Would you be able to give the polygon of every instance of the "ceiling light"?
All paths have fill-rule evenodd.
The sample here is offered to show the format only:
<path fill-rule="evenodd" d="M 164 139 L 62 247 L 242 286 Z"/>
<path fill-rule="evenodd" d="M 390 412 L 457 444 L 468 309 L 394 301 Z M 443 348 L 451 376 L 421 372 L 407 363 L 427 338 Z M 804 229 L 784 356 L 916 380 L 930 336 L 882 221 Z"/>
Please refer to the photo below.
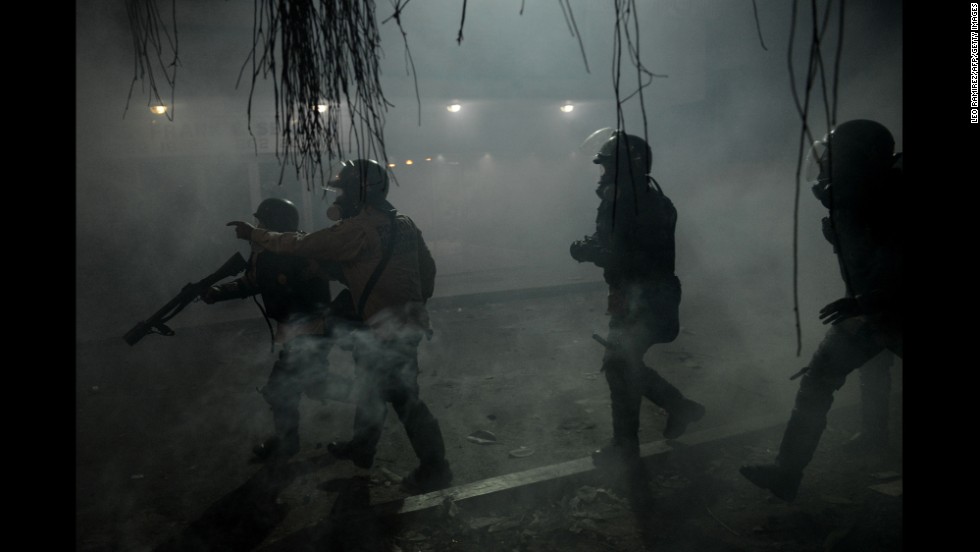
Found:
<path fill-rule="evenodd" d="M 562 112 L 567 113 L 571 112 L 574 110 L 574 106 L 570 103 L 566 103 L 561 106 L 560 109 Z"/>
<path fill-rule="evenodd" d="M 457 103 L 453 103 L 446 107 L 449 112 L 454 112 L 452 113 L 459 112 L 461 109 L 461 105 Z"/>

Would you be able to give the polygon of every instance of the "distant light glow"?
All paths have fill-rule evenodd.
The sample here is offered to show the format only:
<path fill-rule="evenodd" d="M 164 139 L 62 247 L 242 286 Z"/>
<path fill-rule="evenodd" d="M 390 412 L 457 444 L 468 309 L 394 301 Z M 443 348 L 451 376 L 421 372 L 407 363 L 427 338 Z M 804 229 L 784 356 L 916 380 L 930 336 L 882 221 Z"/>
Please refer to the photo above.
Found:
<path fill-rule="evenodd" d="M 396 166 L 396 163 L 391 162 L 390 164 L 389 162 L 387 166 L 390 168 L 392 168 Z"/>
<path fill-rule="evenodd" d="M 565 113 L 569 113 L 573 111 L 575 106 L 570 103 L 566 103 L 560 107 L 560 110 Z"/>
<path fill-rule="evenodd" d="M 327 111 L 329 107 L 325 104 L 319 104 L 315 107 L 319 113 L 323 113 Z"/>
<path fill-rule="evenodd" d="M 432 161 L 432 157 L 427 157 L 426 156 L 425 161 L 430 162 Z"/>
<path fill-rule="evenodd" d="M 457 103 L 453 103 L 446 107 L 449 112 L 454 112 L 452 113 L 459 112 L 461 109 L 461 105 Z"/>
<path fill-rule="evenodd" d="M 150 107 L 150 109 L 151 113 L 159 115 L 165 114 L 167 111 L 167 107 L 164 105 L 157 105 Z"/>
<path fill-rule="evenodd" d="M 412 165 L 414 164 L 413 160 L 409 159 L 405 161 L 406 166 L 407 165 Z"/>

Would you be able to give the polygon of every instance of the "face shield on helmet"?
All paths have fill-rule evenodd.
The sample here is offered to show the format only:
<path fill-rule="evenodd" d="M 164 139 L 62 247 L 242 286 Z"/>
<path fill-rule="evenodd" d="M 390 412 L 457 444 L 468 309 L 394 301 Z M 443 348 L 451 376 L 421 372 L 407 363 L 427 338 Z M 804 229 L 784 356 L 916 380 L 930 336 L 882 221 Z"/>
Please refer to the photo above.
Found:
<path fill-rule="evenodd" d="M 811 190 L 816 198 L 821 201 L 824 205 L 829 207 L 830 197 L 830 155 L 826 137 L 813 143 L 807 155 L 805 162 L 805 180 L 807 184 L 811 186 Z"/>
<path fill-rule="evenodd" d="M 645 140 L 637 136 L 627 134 L 623 131 L 605 128 L 594 132 L 582 145 L 590 144 L 596 148 L 592 162 L 600 166 L 600 175 L 597 192 L 600 198 L 607 199 L 611 192 L 609 186 L 618 181 L 623 182 L 635 182 L 646 177 L 649 173 L 652 165 L 652 150 Z M 632 186 L 616 186 L 621 192 L 630 190 Z"/>

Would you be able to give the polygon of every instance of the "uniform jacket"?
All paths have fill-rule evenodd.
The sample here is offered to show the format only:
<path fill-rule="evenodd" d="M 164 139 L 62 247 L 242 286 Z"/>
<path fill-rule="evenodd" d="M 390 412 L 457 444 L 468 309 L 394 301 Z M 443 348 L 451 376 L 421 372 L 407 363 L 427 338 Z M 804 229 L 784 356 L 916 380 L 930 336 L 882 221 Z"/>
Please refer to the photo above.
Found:
<path fill-rule="evenodd" d="M 253 229 L 250 239 L 267 251 L 300 256 L 319 261 L 339 262 L 355 304 L 359 304 L 365 286 L 381 259 L 391 237 L 392 219 L 397 227 L 397 236 L 391 258 L 367 299 L 362 316 L 369 325 L 376 328 L 388 321 L 414 325 L 427 331 L 430 326 L 425 301 L 432 296 L 434 288 L 435 264 L 419 230 L 411 219 L 404 215 L 396 215 L 394 219 L 384 211 L 368 206 L 355 216 L 341 221 L 334 226 L 308 234 L 271 232 L 263 229 Z"/>

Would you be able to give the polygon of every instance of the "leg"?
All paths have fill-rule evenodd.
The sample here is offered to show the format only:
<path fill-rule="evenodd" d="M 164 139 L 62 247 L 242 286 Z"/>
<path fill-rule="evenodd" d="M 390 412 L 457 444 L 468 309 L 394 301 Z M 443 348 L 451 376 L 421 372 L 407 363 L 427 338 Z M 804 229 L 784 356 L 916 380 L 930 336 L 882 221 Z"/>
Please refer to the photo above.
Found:
<path fill-rule="evenodd" d="M 426 492 L 447 487 L 452 480 L 452 474 L 445 456 L 445 446 L 439 423 L 419 396 L 417 348 L 419 340 L 412 338 L 407 338 L 391 343 L 391 363 L 385 388 L 386 399 L 391 403 L 403 426 L 415 453 L 421 464 L 403 480 L 403 487 L 412 492 Z"/>
<path fill-rule="evenodd" d="M 743 475 L 758 486 L 771 490 L 776 496 L 790 501 L 795 498 L 804 469 L 812 459 L 826 424 L 826 416 L 833 402 L 833 393 L 843 385 L 847 375 L 881 352 L 882 348 L 873 338 L 870 327 L 861 319 L 852 319 L 831 327 L 811 359 L 808 371 L 802 378 L 793 409 L 774 465 L 745 466 L 740 470 Z"/>
<path fill-rule="evenodd" d="M 387 412 L 384 393 L 383 353 L 378 342 L 369 336 L 364 336 L 362 341 L 355 346 L 353 354 L 357 372 L 357 380 L 354 386 L 355 411 L 353 431 L 353 435 L 350 441 L 333 442 L 328 445 L 328 449 L 335 457 L 352 460 L 357 466 L 364 468 L 371 467 Z"/>
<path fill-rule="evenodd" d="M 612 440 L 609 445 L 593 452 L 593 461 L 598 466 L 619 466 L 624 462 L 632 463 L 639 459 L 639 447 L 638 438 L 640 405 L 642 393 L 642 355 L 645 350 L 637 339 L 634 327 L 629 324 L 621 317 L 613 316 L 609 324 L 608 345 L 603 358 L 602 369 L 609 387 L 613 430 Z"/>
<path fill-rule="evenodd" d="M 281 351 L 267 382 L 261 393 L 271 408 L 273 416 L 274 434 L 253 449 L 253 452 L 259 460 L 265 460 L 274 456 L 289 457 L 299 452 L 299 405 L 302 388 L 302 355 L 296 355 L 290 344 L 285 344 Z"/>
<path fill-rule="evenodd" d="M 645 397 L 666 410 L 668 417 L 663 434 L 666 439 L 675 439 L 681 436 L 686 430 L 688 424 L 699 421 L 705 414 L 704 406 L 683 396 L 681 392 L 651 368 L 644 366 L 642 390 Z"/>
<path fill-rule="evenodd" d="M 654 370 L 642 364 L 643 355 L 652 345 L 673 341 L 679 330 L 678 308 L 681 292 L 680 283 L 676 276 L 666 279 L 657 279 L 636 287 L 631 292 L 636 296 L 631 302 L 630 317 L 635 321 L 638 359 L 643 396 L 667 411 L 668 417 L 663 434 L 666 439 L 673 439 L 679 437 L 685 432 L 688 425 L 703 418 L 705 411 L 703 405 L 684 397 L 680 391 Z"/>
<path fill-rule="evenodd" d="M 861 404 L 861 430 L 846 446 L 847 450 L 856 452 L 879 451 L 883 450 L 887 447 L 888 435 L 889 399 L 891 388 L 891 376 L 890 369 L 894 358 L 889 350 L 866 362 L 859 370 L 860 378 Z"/>
<path fill-rule="evenodd" d="M 353 384 L 349 379 L 329 372 L 329 355 L 335 340 L 321 336 L 302 336 L 293 340 L 293 353 L 302 356 L 300 363 L 302 373 L 300 377 L 304 394 L 310 399 L 318 401 L 323 405 L 328 400 L 343 402 L 350 402 L 350 395 Z"/>

